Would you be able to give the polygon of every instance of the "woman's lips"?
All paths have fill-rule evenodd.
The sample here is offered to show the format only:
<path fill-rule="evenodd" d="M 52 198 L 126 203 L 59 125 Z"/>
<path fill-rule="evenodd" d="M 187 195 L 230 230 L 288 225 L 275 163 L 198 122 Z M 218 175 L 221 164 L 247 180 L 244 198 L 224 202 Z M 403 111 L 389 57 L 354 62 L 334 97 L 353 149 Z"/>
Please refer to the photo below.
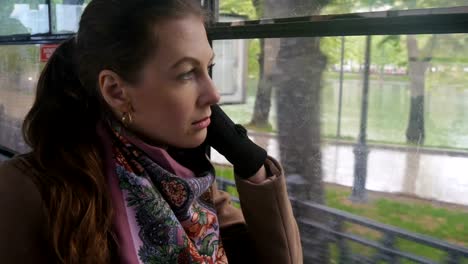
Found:
<path fill-rule="evenodd" d="M 211 121 L 210 117 L 206 117 L 206 118 L 200 120 L 193 123 L 191 124 L 197 129 L 203 129 L 208 127 L 211 122 Z"/>

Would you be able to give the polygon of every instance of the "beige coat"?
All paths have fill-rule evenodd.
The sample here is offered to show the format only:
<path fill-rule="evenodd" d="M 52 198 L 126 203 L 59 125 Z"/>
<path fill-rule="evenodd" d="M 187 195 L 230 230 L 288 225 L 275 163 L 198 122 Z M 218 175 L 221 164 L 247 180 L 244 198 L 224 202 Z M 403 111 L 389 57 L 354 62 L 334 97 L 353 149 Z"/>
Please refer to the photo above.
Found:
<path fill-rule="evenodd" d="M 236 177 L 236 181 L 241 203 L 242 211 L 232 206 L 229 194 L 216 188 L 216 183 L 212 187 L 212 194 L 216 206 L 221 229 L 221 235 L 230 263 L 298 264 L 302 263 L 302 251 L 299 233 L 288 198 L 284 176 L 280 165 L 272 159 L 268 159 L 265 165 L 275 174 L 262 184 L 255 184 Z M 39 192 L 32 179 L 33 167 L 23 158 L 17 157 L 0 164 L 0 262 L 5 264 L 14 263 L 26 264 L 33 263 L 48 263 L 46 254 L 47 250 L 46 211 Z M 255 255 L 257 260 L 253 262 L 251 254 Z"/>

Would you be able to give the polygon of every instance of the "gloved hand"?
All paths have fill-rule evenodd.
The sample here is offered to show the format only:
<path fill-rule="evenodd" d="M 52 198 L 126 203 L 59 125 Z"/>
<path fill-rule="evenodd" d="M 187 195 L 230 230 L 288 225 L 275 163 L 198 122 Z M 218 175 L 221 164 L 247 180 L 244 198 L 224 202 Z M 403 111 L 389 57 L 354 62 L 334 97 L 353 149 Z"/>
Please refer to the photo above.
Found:
<path fill-rule="evenodd" d="M 254 175 L 264 164 L 267 157 L 267 153 L 264 149 L 257 145 L 248 138 L 246 129 L 242 126 L 234 123 L 223 111 L 218 105 L 212 105 L 211 124 L 208 126 L 207 143 L 215 149 L 234 165 L 234 171 L 237 176 L 244 178 L 248 178 Z"/>

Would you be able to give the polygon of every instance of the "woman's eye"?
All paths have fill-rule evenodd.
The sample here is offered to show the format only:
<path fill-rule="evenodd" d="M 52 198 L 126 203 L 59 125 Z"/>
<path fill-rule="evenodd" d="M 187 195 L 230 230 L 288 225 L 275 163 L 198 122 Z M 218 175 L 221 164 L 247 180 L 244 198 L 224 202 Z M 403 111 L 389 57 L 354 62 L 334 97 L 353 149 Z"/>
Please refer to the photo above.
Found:
<path fill-rule="evenodd" d="M 186 72 L 179 75 L 178 78 L 179 79 L 184 81 L 191 80 L 194 78 L 197 70 L 198 69 L 194 68 L 189 71 Z M 213 71 L 212 70 L 215 65 L 214 63 L 210 65 L 209 64 L 208 69 L 209 71 Z"/>
<path fill-rule="evenodd" d="M 194 75 L 194 69 L 191 70 L 180 75 L 179 76 L 178 78 L 182 80 L 189 80 L 193 79 Z"/>

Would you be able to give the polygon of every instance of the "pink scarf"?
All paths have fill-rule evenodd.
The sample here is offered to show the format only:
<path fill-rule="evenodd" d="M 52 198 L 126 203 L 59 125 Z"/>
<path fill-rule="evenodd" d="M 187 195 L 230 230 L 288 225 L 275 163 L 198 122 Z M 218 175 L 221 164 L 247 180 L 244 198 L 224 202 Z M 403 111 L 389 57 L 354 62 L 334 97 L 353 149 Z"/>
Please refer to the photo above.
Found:
<path fill-rule="evenodd" d="M 117 240 L 120 263 L 130 264 L 149 263 L 227 263 L 227 259 L 221 241 L 219 233 L 219 224 L 209 188 L 215 180 L 212 167 L 198 175 L 180 164 L 170 156 L 166 150 L 146 144 L 117 125 L 110 129 L 101 124 L 97 130 L 105 146 L 106 173 L 108 180 L 114 212 L 114 220 L 113 227 Z"/>

